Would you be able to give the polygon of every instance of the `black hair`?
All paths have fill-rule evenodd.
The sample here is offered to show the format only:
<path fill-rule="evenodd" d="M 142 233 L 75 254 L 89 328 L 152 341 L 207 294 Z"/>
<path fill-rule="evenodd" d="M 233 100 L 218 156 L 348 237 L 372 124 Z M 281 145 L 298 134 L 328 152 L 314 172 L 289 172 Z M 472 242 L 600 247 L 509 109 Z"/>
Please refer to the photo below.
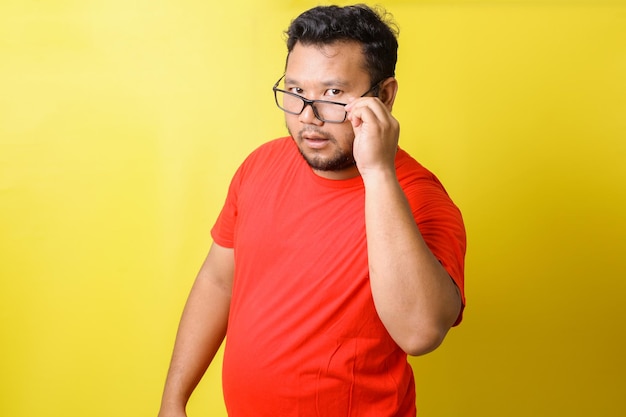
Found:
<path fill-rule="evenodd" d="M 342 7 L 336 6 L 319 6 L 304 12 L 292 21 L 286 32 L 288 54 L 298 42 L 304 45 L 317 45 L 321 46 L 343 41 L 355 41 L 361 44 L 367 70 L 373 83 L 395 75 L 398 45 L 397 38 L 398 31 L 389 14 L 382 9 L 375 10 L 363 4 Z"/>

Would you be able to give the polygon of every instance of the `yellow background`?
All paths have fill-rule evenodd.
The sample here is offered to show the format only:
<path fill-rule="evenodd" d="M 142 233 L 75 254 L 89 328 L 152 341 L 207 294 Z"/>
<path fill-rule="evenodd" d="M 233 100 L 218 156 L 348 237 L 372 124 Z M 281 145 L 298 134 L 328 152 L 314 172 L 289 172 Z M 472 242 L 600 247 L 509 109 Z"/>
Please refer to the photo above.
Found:
<path fill-rule="evenodd" d="M 0 1 L 0 416 L 14 417 L 57 416 L 121 417 L 155 416 L 181 309 L 196 272 L 211 241 L 209 231 L 223 200 L 230 177 L 245 155 L 261 143 L 285 133 L 282 115 L 274 106 L 270 88 L 282 71 L 285 55 L 282 32 L 296 14 L 317 3 L 313 1 L 90 0 Z M 468 303 L 465 320 L 435 353 L 411 360 L 415 368 L 421 417 L 625 416 L 625 356 L 626 222 L 626 6 L 624 1 L 381 1 L 400 25 L 399 94 L 395 112 L 402 125 L 401 145 L 438 174 L 464 213 L 469 237 L 466 274 Z M 224 416 L 218 362 L 208 372 L 189 406 L 190 416 Z"/>

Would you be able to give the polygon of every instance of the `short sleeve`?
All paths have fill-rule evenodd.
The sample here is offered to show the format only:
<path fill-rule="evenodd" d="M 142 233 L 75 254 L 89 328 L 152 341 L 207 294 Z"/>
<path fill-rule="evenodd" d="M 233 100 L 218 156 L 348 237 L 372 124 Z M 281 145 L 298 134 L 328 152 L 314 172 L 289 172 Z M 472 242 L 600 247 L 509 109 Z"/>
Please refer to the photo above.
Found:
<path fill-rule="evenodd" d="M 235 240 L 235 230 L 238 214 L 237 204 L 239 192 L 241 184 L 242 171 L 242 167 L 240 167 L 231 180 L 225 202 L 217 219 L 211 231 L 211 235 L 214 241 L 221 246 L 228 248 L 233 248 Z"/>

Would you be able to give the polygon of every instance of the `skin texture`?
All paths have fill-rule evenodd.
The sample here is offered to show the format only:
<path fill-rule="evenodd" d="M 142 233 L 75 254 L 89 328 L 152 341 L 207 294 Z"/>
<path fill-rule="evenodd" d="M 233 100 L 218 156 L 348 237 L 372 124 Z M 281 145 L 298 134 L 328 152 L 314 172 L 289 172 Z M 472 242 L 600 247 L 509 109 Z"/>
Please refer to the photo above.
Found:
<path fill-rule="evenodd" d="M 393 76 L 381 82 L 379 97 L 360 97 L 376 80 L 371 80 L 365 68 L 360 44 L 352 42 L 341 42 L 322 46 L 296 44 L 288 59 L 285 78 L 285 89 L 311 99 L 322 99 L 347 103 L 348 119 L 342 124 L 325 123 L 317 119 L 309 105 L 300 115 L 286 114 L 286 125 L 299 149 L 316 174 L 328 179 L 339 180 L 361 175 L 365 188 L 365 214 L 371 287 L 376 309 L 387 330 L 399 346 L 410 355 L 421 355 L 435 349 L 442 341 L 459 314 L 461 301 L 457 287 L 427 247 L 415 223 L 407 201 L 396 177 L 394 161 L 398 145 L 399 123 L 391 114 L 398 86 Z M 192 288 L 181 320 L 163 396 L 159 417 L 184 417 L 186 403 L 225 337 L 232 286 L 234 263 L 233 250 L 213 244 Z M 329 163 L 335 164 L 335 170 L 329 170 Z"/>

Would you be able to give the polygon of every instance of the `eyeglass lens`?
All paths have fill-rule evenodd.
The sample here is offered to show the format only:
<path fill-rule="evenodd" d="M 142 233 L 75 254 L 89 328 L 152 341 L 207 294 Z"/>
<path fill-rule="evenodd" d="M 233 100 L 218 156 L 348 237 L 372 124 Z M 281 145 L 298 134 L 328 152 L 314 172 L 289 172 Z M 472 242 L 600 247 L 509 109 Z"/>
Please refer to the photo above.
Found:
<path fill-rule="evenodd" d="M 317 101 L 312 104 L 317 117 L 326 122 L 344 122 L 346 115 L 345 106 L 341 104 L 338 104 L 321 101 Z M 303 110 L 305 106 L 305 101 L 301 98 L 295 95 L 287 94 L 278 90 L 275 93 L 278 106 L 288 113 L 296 114 L 300 114 Z"/>

